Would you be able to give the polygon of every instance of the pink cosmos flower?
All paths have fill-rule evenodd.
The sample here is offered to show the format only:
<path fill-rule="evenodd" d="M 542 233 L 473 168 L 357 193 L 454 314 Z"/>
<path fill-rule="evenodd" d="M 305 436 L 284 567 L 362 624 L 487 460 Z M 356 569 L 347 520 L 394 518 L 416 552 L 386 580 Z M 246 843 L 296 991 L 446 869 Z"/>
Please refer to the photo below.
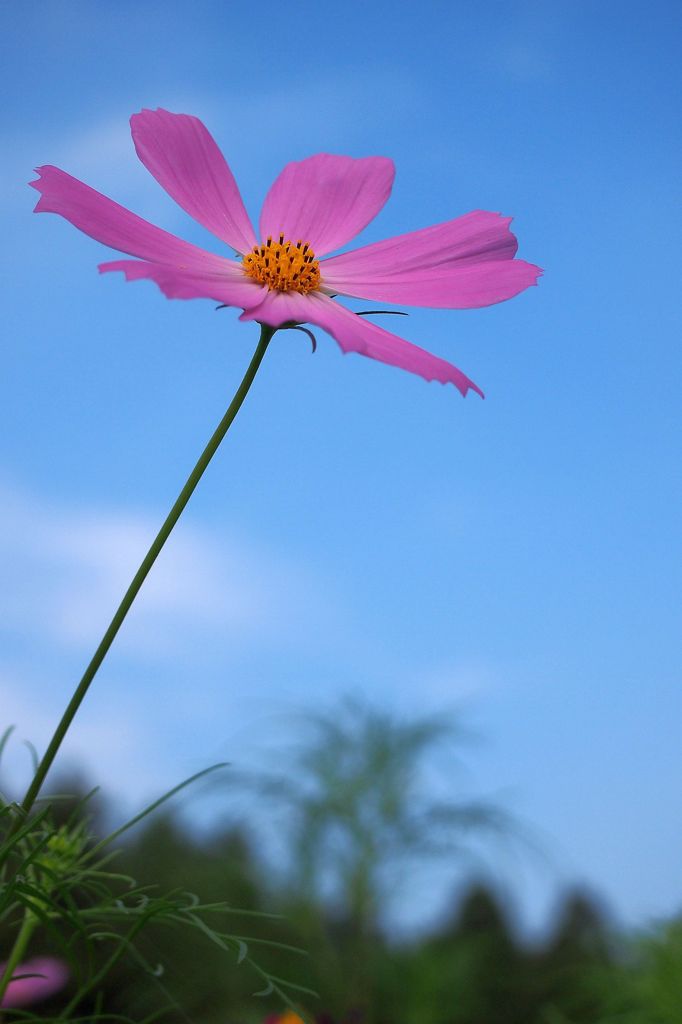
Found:
<path fill-rule="evenodd" d="M 152 279 L 169 298 L 206 298 L 243 309 L 241 320 L 253 320 L 276 328 L 310 323 L 330 333 L 345 353 L 353 351 L 442 383 L 452 382 L 464 396 L 469 388 L 483 394 L 458 368 L 374 324 L 333 300 L 338 295 L 389 303 L 456 309 L 482 307 L 509 299 L 536 282 L 541 269 L 515 257 L 518 242 L 509 229 L 511 218 L 479 210 L 449 221 L 337 255 L 328 256 L 356 236 L 380 211 L 390 195 L 394 177 L 394 162 L 384 157 L 355 158 L 323 154 L 286 165 L 266 196 L 256 236 L 229 167 L 207 128 L 194 116 L 147 109 L 131 117 L 132 136 L 139 159 L 182 208 L 238 254 L 238 260 L 213 254 L 174 236 L 144 220 L 58 168 L 48 165 L 36 169 L 41 178 L 31 184 L 42 194 L 35 212 L 56 212 L 99 242 L 137 258 L 100 264 L 100 272 L 122 270 L 127 280 Z"/>
<path fill-rule="evenodd" d="M 42 1000 L 59 991 L 68 981 L 68 969 L 62 961 L 52 957 L 36 957 L 20 965 L 15 972 L 15 980 L 10 981 L 0 1005 L 1 1008 L 12 1008 L 26 1006 Z M 0 963 L 0 975 L 4 969 L 4 965 Z"/>

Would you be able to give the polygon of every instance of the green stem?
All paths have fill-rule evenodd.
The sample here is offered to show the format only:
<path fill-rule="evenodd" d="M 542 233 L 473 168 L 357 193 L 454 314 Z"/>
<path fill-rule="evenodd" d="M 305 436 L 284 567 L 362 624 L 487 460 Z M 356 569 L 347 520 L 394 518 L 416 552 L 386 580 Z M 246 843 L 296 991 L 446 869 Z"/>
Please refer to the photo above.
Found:
<path fill-rule="evenodd" d="M 10 982 L 25 953 L 32 934 L 37 924 L 37 919 L 31 910 L 27 909 L 21 926 L 0 981 L 0 1005 Z"/>
<path fill-rule="evenodd" d="M 72 697 L 38 767 L 20 808 L 26 815 L 30 811 L 73 719 L 86 693 L 148 574 L 207 467 L 241 407 L 276 329 L 262 324 L 258 344 L 244 377 L 226 412 L 192 471 L 127 590 L 114 616 Z"/>

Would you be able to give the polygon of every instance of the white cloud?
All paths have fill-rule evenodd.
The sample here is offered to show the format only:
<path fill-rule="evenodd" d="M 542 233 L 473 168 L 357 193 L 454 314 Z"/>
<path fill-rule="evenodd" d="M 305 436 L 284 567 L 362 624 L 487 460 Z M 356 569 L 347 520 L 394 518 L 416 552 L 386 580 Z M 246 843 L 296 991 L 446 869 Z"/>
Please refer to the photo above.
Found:
<path fill-rule="evenodd" d="M 0 556 L 3 577 L 0 583 L 0 617 L 5 632 L 28 638 L 37 631 L 64 650 L 90 650 L 97 643 L 162 521 L 146 514 L 50 505 L 6 487 L 0 489 Z M 191 637 L 196 645 L 215 639 L 237 645 L 257 637 L 263 642 L 286 642 L 302 618 L 322 628 L 330 610 L 314 580 L 292 561 L 227 532 L 219 537 L 182 521 L 151 571 L 117 643 L 126 654 L 158 661 L 170 658 Z"/>
<path fill-rule="evenodd" d="M 162 793 L 168 782 L 168 763 L 149 755 L 152 740 L 132 700 L 121 695 L 120 689 L 111 686 L 109 698 L 100 698 L 96 715 L 80 712 L 76 726 L 69 733 L 59 758 L 57 777 L 67 771 L 80 771 L 84 766 L 94 771 L 94 779 L 106 781 L 120 798 L 130 793 L 136 806 L 149 795 Z M 0 670 L 0 733 L 9 726 L 14 726 L 14 732 L 5 750 L 2 766 L 3 785 L 14 798 L 26 788 L 32 776 L 32 761 L 26 742 L 43 752 L 63 711 L 58 694 L 42 688 L 40 701 L 35 700 L 35 680 L 14 670 Z"/>
<path fill-rule="evenodd" d="M 423 99 L 420 86 L 410 75 L 384 68 L 356 68 L 351 76 L 331 73 L 306 92 L 303 107 L 298 84 L 277 87 L 272 91 L 228 91 L 220 95 L 187 92 L 149 97 L 148 106 L 195 114 L 205 122 L 228 159 L 252 165 L 255 178 L 260 179 L 267 165 L 278 168 L 278 155 L 299 150 L 299 157 L 326 146 L 336 151 L 352 147 L 365 138 L 368 126 L 386 123 L 387 118 L 402 122 L 418 114 Z M 0 201 L 26 212 L 26 187 L 33 167 L 45 163 L 56 164 L 151 220 L 159 218 L 171 229 L 185 217 L 170 199 L 166 197 L 137 158 L 130 135 L 128 104 L 80 124 L 60 125 L 6 139 L 6 151 L 11 155 L 0 175 Z"/>
<path fill-rule="evenodd" d="M 71 170 L 71 174 L 95 176 L 101 173 L 114 171 L 117 177 L 126 172 L 134 155 L 127 117 L 112 117 L 90 125 L 70 139 L 60 141 L 49 160 Z"/>
<path fill-rule="evenodd" d="M 554 69 L 554 61 L 550 53 L 539 46 L 524 40 L 509 40 L 500 46 L 498 51 L 499 67 L 511 78 L 522 83 L 527 82 L 542 81 L 551 77 Z"/>
<path fill-rule="evenodd" d="M 452 660 L 422 667 L 415 676 L 415 683 L 421 698 L 425 698 L 436 707 L 446 706 L 450 703 L 467 699 L 488 691 L 499 684 L 499 673 L 490 665 L 481 660 L 466 659 L 462 660 Z"/>
<path fill-rule="evenodd" d="M 485 57 L 490 68 L 521 84 L 545 81 L 553 77 L 560 68 L 563 39 L 570 19 L 570 8 L 540 0 L 524 0 L 516 6 L 497 39 L 492 38 Z"/>
<path fill-rule="evenodd" d="M 208 764 L 231 755 L 230 733 L 244 716 L 254 718 L 253 699 L 271 694 L 271 680 L 255 678 L 255 693 L 243 692 L 241 661 L 289 653 L 304 657 L 337 628 L 338 612 L 325 589 L 292 560 L 226 531 L 219 536 L 182 520 L 153 568 L 114 646 L 116 657 L 108 659 L 106 681 L 100 679 L 79 711 L 59 758 L 61 765 L 84 766 L 91 778 L 100 781 L 132 810 Z M 91 655 L 160 523 L 153 515 L 48 502 L 14 487 L 0 485 L 0 633 L 3 637 L 0 665 L 0 732 L 10 724 L 17 725 L 17 738 L 44 750 L 72 691 L 73 683 Z M 3 765 L 2 777 L 18 791 L 29 782 L 30 759 L 20 742 L 12 742 L 9 773 Z M 225 657 L 235 660 L 236 672 L 227 673 Z"/>

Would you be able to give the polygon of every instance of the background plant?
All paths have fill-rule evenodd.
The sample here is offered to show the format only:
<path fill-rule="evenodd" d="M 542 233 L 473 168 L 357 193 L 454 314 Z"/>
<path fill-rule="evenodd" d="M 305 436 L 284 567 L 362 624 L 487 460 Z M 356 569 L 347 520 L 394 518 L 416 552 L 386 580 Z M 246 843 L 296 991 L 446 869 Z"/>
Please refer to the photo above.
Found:
<path fill-rule="evenodd" d="M 238 909 L 224 898 L 224 886 L 216 897 L 206 901 L 191 886 L 196 877 L 191 872 L 166 888 L 152 865 L 152 879 L 142 882 L 124 869 L 120 839 L 129 829 L 139 826 L 170 797 L 221 766 L 217 766 L 187 780 L 113 832 L 102 837 L 92 816 L 94 791 L 77 798 L 55 795 L 39 800 L 40 809 L 27 819 L 20 806 L 4 797 L 0 799 L 0 923 L 3 944 L 12 951 L 2 973 L 3 993 L 13 975 L 22 975 L 21 963 L 30 944 L 57 954 L 69 965 L 71 976 L 70 990 L 51 1001 L 58 1009 L 54 1017 L 10 1007 L 3 1012 L 7 1019 L 76 1020 L 112 1019 L 146 1021 L 164 1015 L 172 1005 L 183 1017 L 184 1013 L 163 980 L 163 967 L 145 954 L 154 949 L 154 939 L 145 941 L 147 931 L 167 928 L 180 934 L 183 948 L 214 946 L 225 960 L 251 969 L 250 987 L 277 998 L 279 1004 L 294 1007 L 290 993 L 313 994 L 309 988 L 279 977 L 252 954 L 251 944 L 284 950 L 291 956 L 300 956 L 303 951 L 265 935 L 248 936 L 234 925 L 242 919 L 273 917 L 260 909 Z M 125 994 L 139 976 L 146 978 L 153 992 L 153 1005 L 140 1011 Z M 142 876 L 149 877 L 149 861 Z M 114 990 L 120 999 L 107 997 Z"/>
<path fill-rule="evenodd" d="M 276 753 L 282 769 L 246 778 L 230 769 L 212 776 L 213 827 L 199 829 L 188 805 L 180 815 L 165 803 L 126 834 L 126 843 L 103 868 L 117 879 L 97 882 L 93 913 L 83 913 L 83 900 L 95 882 L 75 885 L 76 868 L 60 891 L 82 926 L 79 940 L 64 943 L 64 934 L 46 918 L 37 934 L 41 951 L 76 958 L 69 999 L 104 966 L 145 907 L 150 920 L 97 983 L 97 991 L 81 992 L 80 1014 L 96 1014 L 100 1005 L 119 1020 L 151 1020 L 163 1004 L 169 1022 L 254 1022 L 282 1011 L 282 997 L 275 992 L 254 1001 L 255 978 L 247 963 L 238 964 L 244 931 L 259 968 L 319 992 L 319 998 L 292 989 L 309 1015 L 325 1021 L 417 1024 L 674 1024 L 679 1003 L 680 925 L 673 921 L 642 937 L 617 931 L 594 896 L 570 892 L 542 938 L 532 941 L 519 930 L 509 899 L 497 886 L 478 853 L 492 841 L 518 842 L 518 828 L 494 802 L 469 796 L 465 782 L 462 727 L 433 718 L 403 723 L 373 707 L 347 702 L 298 726 L 286 751 Z M 421 933 L 394 930 L 390 910 L 395 887 L 408 883 L 424 857 L 452 875 L 451 897 Z M 111 812 L 96 795 L 86 801 L 51 800 L 52 828 L 61 833 L 87 807 L 91 818 L 87 841 L 91 867 L 111 844 L 96 850 L 96 840 Z M 421 784 L 431 758 L 440 751 L 451 784 L 435 802 Z M 235 815 L 235 792 L 261 793 L 261 828 Z M 35 1007 L 35 1020 L 58 1019 L 58 1000 Z M 102 937 L 90 942 L 90 962 L 86 970 L 82 956 L 97 920 Z M 187 915 L 199 915 L 222 938 L 220 944 Z M 243 922 L 230 909 L 237 906 L 247 912 Z M 282 917 L 260 916 L 275 909 Z M 301 946 L 312 954 L 301 960 Z M 303 852 L 306 834 L 312 847 Z"/>

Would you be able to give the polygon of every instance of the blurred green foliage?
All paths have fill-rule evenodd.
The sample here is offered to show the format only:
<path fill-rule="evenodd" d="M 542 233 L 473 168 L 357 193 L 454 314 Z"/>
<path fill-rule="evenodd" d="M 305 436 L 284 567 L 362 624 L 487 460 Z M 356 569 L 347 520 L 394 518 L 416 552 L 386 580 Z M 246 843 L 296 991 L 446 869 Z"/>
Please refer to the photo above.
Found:
<path fill-rule="evenodd" d="M 221 766 L 215 766 L 182 783 L 110 834 L 94 827 L 91 793 L 80 797 L 55 794 L 38 800 L 33 814 L 26 815 L 22 807 L 0 794 L 0 950 L 6 949 L 0 972 L 1 1020 L 85 1021 L 95 1024 L 103 1020 L 147 1024 L 175 1008 L 184 1020 L 186 1015 L 162 980 L 163 963 L 150 958 L 158 953 L 154 936 L 172 930 L 176 949 L 210 948 L 220 952 L 217 974 L 227 965 L 241 965 L 251 979 L 292 1009 L 291 993 L 315 996 L 309 988 L 279 977 L 265 967 L 253 950 L 262 947 L 301 957 L 302 951 L 264 934 L 236 934 L 235 917 L 260 920 L 270 916 L 256 910 L 236 910 L 221 897 L 207 901 L 183 884 L 174 862 L 170 882 L 166 887 L 161 861 L 166 845 L 154 838 L 151 881 L 147 884 L 126 871 L 126 856 L 114 845 L 124 833 L 145 821 L 172 796 Z M 53 997 L 23 984 L 49 975 L 32 969 L 30 955 L 41 948 L 64 977 L 47 986 Z M 134 847 L 137 856 L 127 859 L 145 874 L 151 863 Z M 42 1005 L 39 1013 L 23 1008 L 38 1000 Z M 154 993 L 149 993 L 149 981 L 154 981 Z M 53 966 L 44 969 L 54 975 Z"/>
<path fill-rule="evenodd" d="M 682 1024 L 682 922 L 670 922 L 642 938 L 617 935 L 595 902 L 582 893 L 569 894 L 542 944 L 522 941 L 501 895 L 479 880 L 462 889 L 462 856 L 491 837 L 514 834 L 514 823 L 490 802 L 471 800 L 462 795 L 458 759 L 462 733 L 440 720 L 402 721 L 348 702 L 330 715 L 311 719 L 304 737 L 280 758 L 281 770 L 240 780 L 273 825 L 272 842 L 245 823 L 231 823 L 204 835 L 167 811 L 145 819 L 115 858 L 116 868 L 151 893 L 194 893 L 203 905 L 218 901 L 240 910 L 230 916 L 229 931 L 238 938 L 242 924 L 249 937 L 249 949 L 272 975 L 315 989 L 319 997 L 304 999 L 309 1019 L 345 1024 Z M 186 929 L 169 915 L 136 937 L 137 957 L 119 959 L 100 986 L 98 1006 L 121 1019 L 145 1021 L 167 1006 L 162 1019 L 179 1024 L 255 1023 L 282 1011 L 282 1001 L 271 994 L 254 999 L 254 975 L 216 943 Z M 414 871 L 435 859 L 451 870 L 454 896 L 429 932 L 409 939 L 391 934 L 386 910 L 395 887 L 409 884 Z M 446 786 L 433 785 L 433 754 L 438 747 L 445 751 Z M 29 1019 L 59 1019 L 59 998 L 38 1007 Z M 41 932 L 35 952 L 56 952 L 47 931 Z M 64 802 L 55 805 L 55 828 L 72 813 Z M 304 958 L 288 947 L 303 947 L 309 954 Z M 282 917 L 257 916 L 274 910 Z"/>

